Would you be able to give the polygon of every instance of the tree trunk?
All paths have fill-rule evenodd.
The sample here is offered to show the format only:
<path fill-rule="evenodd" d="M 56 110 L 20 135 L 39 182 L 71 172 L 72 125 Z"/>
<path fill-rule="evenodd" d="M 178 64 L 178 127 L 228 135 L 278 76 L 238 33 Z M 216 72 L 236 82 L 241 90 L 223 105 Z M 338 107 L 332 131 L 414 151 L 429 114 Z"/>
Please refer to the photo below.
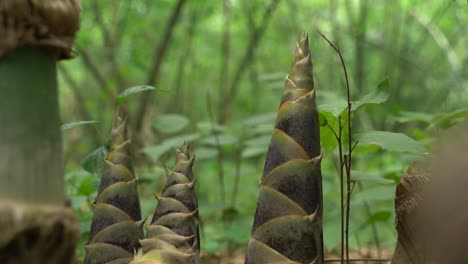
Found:
<path fill-rule="evenodd" d="M 0 86 L 1 95 L 0 100 L 0 233 L 0 263 L 71 263 L 79 233 L 79 227 L 70 208 L 65 207 L 62 149 L 58 103 L 56 63 L 58 59 L 71 57 L 71 44 L 78 27 L 79 3 L 75 1 L 46 1 L 4 0 L 0 2 Z"/>

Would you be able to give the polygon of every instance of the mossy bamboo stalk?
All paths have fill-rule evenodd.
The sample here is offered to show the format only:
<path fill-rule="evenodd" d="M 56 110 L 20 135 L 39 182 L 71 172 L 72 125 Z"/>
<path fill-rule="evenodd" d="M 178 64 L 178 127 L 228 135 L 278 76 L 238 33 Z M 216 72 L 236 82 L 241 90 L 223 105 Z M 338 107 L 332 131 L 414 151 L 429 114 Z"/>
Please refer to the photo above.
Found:
<path fill-rule="evenodd" d="M 142 228 L 144 223 L 141 219 L 141 213 L 133 167 L 130 151 L 130 142 L 127 135 L 127 124 L 126 119 L 123 115 L 119 115 L 114 123 L 112 131 L 112 140 L 110 148 L 104 161 L 103 171 L 99 188 L 98 195 L 94 204 L 94 215 L 87 245 L 85 247 L 86 251 L 85 264 L 124 263 L 128 263 L 133 259 L 133 255 L 140 247 L 139 239 L 143 236 Z"/>
<path fill-rule="evenodd" d="M 58 98 L 56 63 L 59 59 L 71 57 L 71 45 L 79 25 L 79 2 L 71 0 L 63 1 L 46 1 L 4 0 L 0 3 L 0 68 L 0 197 L 0 263 L 72 263 L 79 232 L 79 227 L 70 208 L 65 207 L 64 178 Z"/>
<path fill-rule="evenodd" d="M 321 219 L 322 215 L 322 195 L 320 162 L 321 156 L 319 127 L 312 70 L 312 65 L 307 36 L 303 35 L 302 39 L 296 46 L 293 66 L 285 82 L 285 87 L 272 136 L 260 185 L 260 190 L 251 237 L 249 241 L 246 260 L 246 264 L 287 263 L 323 263 L 323 247 Z"/>
<path fill-rule="evenodd" d="M 168 179 L 163 192 L 161 196 L 155 195 L 158 202 L 151 224 L 147 228 L 147 235 L 146 239 L 141 240 L 142 249 L 131 264 L 199 264 L 199 259 L 200 243 L 198 217 L 198 204 L 195 189 L 195 183 L 196 179 L 192 171 L 194 156 L 190 156 L 189 148 L 189 144 L 185 144 L 179 149 L 177 149 L 176 162 L 172 171 L 169 171 Z"/>

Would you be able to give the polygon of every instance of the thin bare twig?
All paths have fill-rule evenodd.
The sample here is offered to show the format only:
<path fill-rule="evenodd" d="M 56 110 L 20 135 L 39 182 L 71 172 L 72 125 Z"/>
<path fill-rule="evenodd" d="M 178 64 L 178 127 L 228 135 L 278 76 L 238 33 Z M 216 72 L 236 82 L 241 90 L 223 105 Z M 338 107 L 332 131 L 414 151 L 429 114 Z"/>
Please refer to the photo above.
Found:
<path fill-rule="evenodd" d="M 339 48 L 333 43 L 324 35 L 319 31 L 319 33 L 337 53 L 340 59 L 344 74 L 346 83 L 347 103 L 347 107 L 348 143 L 348 153 L 345 158 L 345 163 L 347 184 L 346 211 L 346 224 L 345 236 L 346 244 L 345 246 L 347 263 L 349 263 L 349 225 L 350 211 L 351 189 L 351 176 L 352 154 L 353 147 L 352 142 L 351 112 L 352 105 L 351 101 L 349 79 L 345 61 Z M 341 115 L 338 119 L 341 120 Z M 341 122 L 340 125 L 341 128 Z"/>
<path fill-rule="evenodd" d="M 225 91 L 224 87 L 229 81 L 229 74 L 228 76 L 229 71 L 230 53 L 230 31 L 231 11 L 230 0 L 223 0 L 223 32 L 221 40 L 220 72 L 219 91 L 220 96 L 219 99 L 219 109 L 223 109 L 225 95 Z"/>
<path fill-rule="evenodd" d="M 112 71 L 112 77 L 116 77 L 115 78 L 118 84 L 118 91 L 122 90 L 125 85 L 125 81 L 122 77 L 119 64 L 116 57 L 118 45 L 119 44 L 116 40 L 114 32 L 118 32 L 114 27 L 112 31 L 108 26 L 107 26 L 102 17 L 103 10 L 99 4 L 99 0 L 93 0 L 93 9 L 95 16 L 95 20 L 101 31 L 105 48 L 105 58 L 110 62 L 110 66 Z M 118 8 L 114 6 L 113 11 L 113 17 L 117 17 Z M 115 26 L 112 22 L 111 24 Z"/>
<path fill-rule="evenodd" d="M 97 82 L 99 87 L 110 97 L 108 98 L 114 98 L 115 96 L 114 92 L 109 86 L 106 80 L 100 70 L 92 60 L 89 54 L 84 49 L 79 46 L 75 46 L 80 56 L 81 57 L 86 69 L 87 69 Z"/>

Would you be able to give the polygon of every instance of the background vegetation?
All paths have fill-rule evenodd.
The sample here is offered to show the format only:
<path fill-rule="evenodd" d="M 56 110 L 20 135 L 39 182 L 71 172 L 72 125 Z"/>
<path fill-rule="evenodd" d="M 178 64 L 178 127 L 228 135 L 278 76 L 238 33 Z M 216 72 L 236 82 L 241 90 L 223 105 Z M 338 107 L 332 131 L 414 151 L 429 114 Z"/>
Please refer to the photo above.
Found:
<path fill-rule="evenodd" d="M 160 193 L 165 182 L 166 166 L 172 166 L 174 149 L 186 140 L 192 141 L 196 160 L 194 171 L 198 177 L 197 187 L 201 218 L 202 252 L 209 253 L 243 251 L 249 238 L 255 207 L 260 176 L 286 73 L 291 65 L 293 48 L 302 31 L 309 32 L 319 105 L 334 104 L 346 94 L 339 58 L 318 33 L 318 29 L 339 45 L 347 62 L 351 85 L 351 98 L 355 100 L 375 90 L 379 83 L 387 79 L 390 87 L 389 98 L 384 104 L 368 106 L 354 116 L 353 129 L 356 133 L 368 131 L 388 131 L 404 133 L 429 149 L 434 138 L 468 113 L 468 39 L 467 35 L 468 7 L 465 1 L 415 0 L 381 1 L 358 0 L 328 1 L 242 0 L 206 1 L 170 0 L 106 0 L 102 1 L 84 1 L 81 28 L 75 47 L 78 58 L 60 65 L 60 96 L 62 120 L 67 123 L 85 120 L 98 122 L 64 131 L 67 192 L 80 219 L 83 245 L 87 238 L 92 214 L 90 208 L 96 196 L 99 179 L 91 158 L 82 165 L 83 158 L 106 142 L 116 110 L 115 98 L 126 88 L 144 84 L 153 85 L 158 89 L 132 97 L 122 105 L 128 110 L 138 177 L 143 216 L 149 216 L 156 205 L 152 193 Z M 356 249 L 393 249 L 395 242 L 393 203 L 395 186 L 409 163 L 425 153 L 403 143 L 407 148 L 391 145 L 359 144 L 353 157 L 354 178 L 350 232 L 351 246 Z M 322 167 L 324 198 L 324 231 L 325 247 L 328 252 L 340 252 L 340 199 L 336 144 L 326 127 L 322 127 L 324 158 Z M 79 255 L 83 257 L 83 247 L 79 247 Z"/>

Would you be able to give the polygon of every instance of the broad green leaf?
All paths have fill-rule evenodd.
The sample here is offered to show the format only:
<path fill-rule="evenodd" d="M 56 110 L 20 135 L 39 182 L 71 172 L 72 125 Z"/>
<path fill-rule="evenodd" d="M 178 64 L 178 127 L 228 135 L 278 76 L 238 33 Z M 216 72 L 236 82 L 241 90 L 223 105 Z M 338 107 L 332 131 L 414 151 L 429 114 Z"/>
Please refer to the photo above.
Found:
<path fill-rule="evenodd" d="M 203 143 L 210 146 L 215 146 L 222 145 L 220 146 L 228 145 L 232 145 L 238 142 L 238 138 L 232 135 L 224 134 L 220 134 L 222 135 L 216 135 L 218 136 L 213 135 L 203 140 Z"/>
<path fill-rule="evenodd" d="M 61 127 L 61 129 L 62 131 L 69 130 L 76 127 L 88 124 L 91 124 L 98 123 L 98 121 L 76 121 L 78 122 L 74 122 L 63 124 Z"/>
<path fill-rule="evenodd" d="M 379 104 L 384 102 L 388 99 L 389 95 L 389 84 L 388 79 L 383 80 L 377 87 L 375 91 L 371 93 L 366 95 L 361 99 L 357 101 L 352 101 L 351 108 L 352 112 L 358 109 L 362 106 L 370 104 Z M 337 117 L 344 114 L 348 106 L 347 100 L 339 97 L 335 96 L 332 100 L 329 98 L 327 103 L 322 104 L 318 106 L 319 111 L 329 113 L 335 117 Z"/>
<path fill-rule="evenodd" d="M 361 99 L 352 103 L 351 111 L 355 111 L 362 106 L 369 104 L 379 104 L 385 102 L 389 97 L 390 90 L 389 83 L 388 79 L 385 79 L 378 85 L 375 91 L 371 93 L 366 95 Z"/>
<path fill-rule="evenodd" d="M 437 114 L 428 129 L 432 129 L 437 127 L 439 128 L 446 129 L 451 127 L 459 123 L 468 117 L 468 108 L 464 108 L 466 109 L 461 109 L 448 113 L 443 113 Z"/>
<path fill-rule="evenodd" d="M 88 155 L 81 161 L 81 165 L 83 169 L 94 175 L 99 176 L 102 174 L 103 167 L 103 163 L 108 150 L 106 146 L 103 146 L 95 150 Z"/>
<path fill-rule="evenodd" d="M 152 159 L 156 161 L 163 155 L 168 152 L 168 151 L 173 150 L 177 147 L 182 145 L 184 142 L 197 140 L 200 136 L 198 133 L 191 133 L 193 134 L 189 134 L 181 135 L 177 136 L 166 139 L 162 142 L 160 144 L 148 147 L 143 149 L 142 152 L 149 156 Z"/>
<path fill-rule="evenodd" d="M 351 180 L 354 181 L 358 181 L 370 183 L 388 184 L 392 184 L 395 182 L 392 180 L 386 179 L 378 176 L 378 175 L 371 173 L 367 173 L 359 171 L 354 171 L 354 169 L 351 173 Z"/>
<path fill-rule="evenodd" d="M 368 131 L 370 132 L 361 133 L 357 135 L 358 141 L 360 146 L 372 145 L 376 145 L 386 150 L 398 152 L 407 152 L 419 154 L 427 154 L 427 150 L 425 149 L 424 145 L 401 133 L 395 133 L 383 131 Z"/>
<path fill-rule="evenodd" d="M 142 86 L 137 86 L 129 88 L 125 90 L 118 95 L 116 99 L 116 104 L 119 105 L 124 101 L 131 95 L 137 94 L 142 92 L 151 90 L 155 90 L 155 87 L 146 85 L 140 85 Z"/>
<path fill-rule="evenodd" d="M 337 117 L 344 112 L 347 108 L 347 101 L 341 98 L 337 98 L 337 99 L 330 103 L 324 104 L 319 105 L 318 107 L 319 111 L 329 113 L 335 117 Z"/>
<path fill-rule="evenodd" d="M 160 132 L 166 134 L 176 133 L 179 132 L 188 126 L 190 122 L 188 118 L 182 115 L 176 114 L 164 114 L 166 115 L 161 115 L 157 117 L 153 124 L 154 128 L 155 128 Z"/>
<path fill-rule="evenodd" d="M 99 182 L 99 178 L 95 177 L 92 176 L 88 174 L 88 177 L 84 178 L 80 183 L 78 188 L 77 189 L 77 195 L 89 196 L 98 190 Z"/>
<path fill-rule="evenodd" d="M 392 216 L 392 212 L 390 211 L 379 211 L 381 212 L 377 212 L 370 216 L 367 222 L 369 224 L 371 224 L 379 222 L 384 222 L 389 220 Z"/>
<path fill-rule="evenodd" d="M 319 112 L 319 117 L 321 141 L 322 146 L 327 154 L 331 152 L 338 146 L 338 143 L 335 134 L 331 131 L 334 131 L 338 136 L 340 128 L 338 117 L 333 116 L 333 114 L 326 112 Z M 343 143 L 347 139 L 347 129 L 343 129 L 342 133 L 343 133 L 342 137 Z M 342 126 L 346 124 L 348 116 L 344 115 L 340 117 L 342 121 Z"/>

